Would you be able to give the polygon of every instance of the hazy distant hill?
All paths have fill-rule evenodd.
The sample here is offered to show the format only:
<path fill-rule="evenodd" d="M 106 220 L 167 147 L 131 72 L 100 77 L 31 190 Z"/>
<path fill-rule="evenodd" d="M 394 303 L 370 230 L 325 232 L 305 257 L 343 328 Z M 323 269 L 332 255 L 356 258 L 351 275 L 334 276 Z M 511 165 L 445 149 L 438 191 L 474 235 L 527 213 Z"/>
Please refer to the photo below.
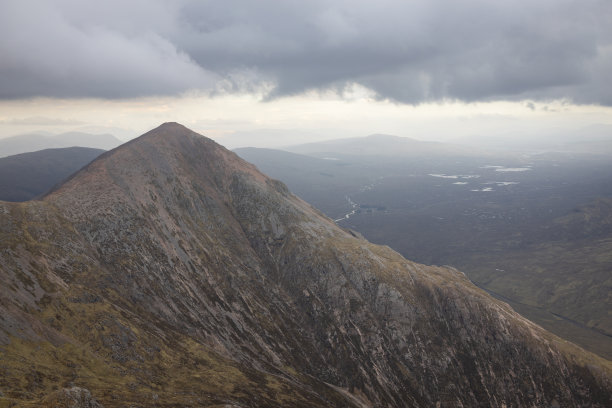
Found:
<path fill-rule="evenodd" d="M 0 139 L 0 157 L 2 157 L 53 148 L 75 147 L 76 146 L 109 150 L 116 147 L 122 143 L 121 141 L 111 134 L 92 134 L 80 132 L 69 132 L 56 135 L 50 135 L 34 133 L 24 134 L 2 139 Z"/>
<path fill-rule="evenodd" d="M 464 146 L 438 142 L 423 141 L 410 138 L 383 134 L 375 134 L 366 137 L 358 138 L 349 138 L 310 143 L 286 147 L 284 150 L 296 153 L 323 157 L 328 154 L 358 156 L 404 156 L 447 155 L 472 157 L 479 155 L 490 155 L 486 151 Z"/>
<path fill-rule="evenodd" d="M 54 186 L 101 154 L 105 150 L 80 147 L 70 147 L 72 148 L 48 149 L 0 158 L 0 200 L 7 201 L 27 201 L 46 192 Z"/>

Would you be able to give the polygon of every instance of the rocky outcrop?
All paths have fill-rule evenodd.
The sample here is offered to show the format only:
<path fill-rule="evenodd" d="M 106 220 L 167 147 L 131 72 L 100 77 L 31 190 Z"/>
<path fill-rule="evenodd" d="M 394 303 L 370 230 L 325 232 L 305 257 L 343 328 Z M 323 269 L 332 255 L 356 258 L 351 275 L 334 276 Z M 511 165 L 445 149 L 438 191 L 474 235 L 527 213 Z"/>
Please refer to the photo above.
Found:
<path fill-rule="evenodd" d="M 95 400 L 91 395 L 90 391 L 86 389 L 78 387 L 72 387 L 70 388 L 65 388 L 57 391 L 44 398 L 41 405 L 46 408 L 105 408 Z"/>
<path fill-rule="evenodd" d="M 462 273 L 455 269 L 414 264 L 386 247 L 376 246 L 342 229 L 288 191 L 282 183 L 271 180 L 227 150 L 177 124 L 166 124 L 96 160 L 39 202 L 19 204 L 0 203 L 0 271 L 5 284 L 0 290 L 0 390 L 11 400 L 36 400 L 56 386 L 71 383 L 90 389 L 105 406 L 328 406 L 417 407 L 442 406 L 608 406 L 611 401 L 610 364 L 548 333 L 473 286 Z"/>

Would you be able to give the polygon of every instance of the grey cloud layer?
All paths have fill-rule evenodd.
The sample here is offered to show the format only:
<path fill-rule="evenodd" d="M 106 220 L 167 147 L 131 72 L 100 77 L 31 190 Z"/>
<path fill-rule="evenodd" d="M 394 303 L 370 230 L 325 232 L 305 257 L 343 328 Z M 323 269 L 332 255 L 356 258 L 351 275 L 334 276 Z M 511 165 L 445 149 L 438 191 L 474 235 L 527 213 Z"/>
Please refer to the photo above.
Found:
<path fill-rule="evenodd" d="M 372 89 L 379 97 L 410 103 L 449 98 L 465 100 L 572 98 L 575 102 L 612 105 L 612 82 L 608 78 L 612 68 L 612 3 L 608 0 L 515 0 L 508 2 L 485 0 L 411 0 L 347 1 L 237 0 L 214 1 L 178 0 L 90 1 L 78 0 L 31 1 L 27 0 L 2 0 L 0 10 L 0 98 L 20 98 L 33 96 L 118 98 L 176 94 L 192 89 L 249 91 L 265 89 L 271 97 L 300 93 L 307 90 L 332 88 L 341 91 L 349 84 L 357 83 Z"/>

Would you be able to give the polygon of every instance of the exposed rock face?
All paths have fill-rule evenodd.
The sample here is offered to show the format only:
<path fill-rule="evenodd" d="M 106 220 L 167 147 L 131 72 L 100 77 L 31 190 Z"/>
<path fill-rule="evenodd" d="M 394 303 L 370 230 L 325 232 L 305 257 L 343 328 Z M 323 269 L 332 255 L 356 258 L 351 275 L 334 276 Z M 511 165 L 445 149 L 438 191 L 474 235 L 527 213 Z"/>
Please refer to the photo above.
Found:
<path fill-rule="evenodd" d="M 40 202 L 0 203 L 0 391 L 11 401 L 35 400 L 49 393 L 53 386 L 73 383 L 87 388 L 106 406 L 352 406 L 356 407 L 505 406 L 608 406 L 612 403 L 611 364 L 553 336 L 474 287 L 462 273 L 451 268 L 422 266 L 406 260 L 389 248 L 374 245 L 347 232 L 232 153 L 177 124 L 168 123 L 102 156 Z"/>
<path fill-rule="evenodd" d="M 105 408 L 94 399 L 93 399 L 89 390 L 78 387 L 73 387 L 69 388 L 65 388 L 55 392 L 44 398 L 42 402 L 43 407 L 54 408 Z"/>

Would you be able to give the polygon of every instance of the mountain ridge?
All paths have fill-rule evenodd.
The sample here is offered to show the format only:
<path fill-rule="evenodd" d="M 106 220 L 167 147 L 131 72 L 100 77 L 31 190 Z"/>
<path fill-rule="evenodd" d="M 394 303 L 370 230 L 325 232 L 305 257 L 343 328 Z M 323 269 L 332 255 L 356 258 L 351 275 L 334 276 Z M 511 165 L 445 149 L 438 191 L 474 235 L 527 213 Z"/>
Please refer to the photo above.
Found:
<path fill-rule="evenodd" d="M 84 387 L 105 406 L 179 406 L 402 406 L 505 405 L 525 405 L 529 403 L 604 406 L 610 401 L 610 364 L 544 331 L 472 285 L 462 273 L 451 268 L 422 266 L 409 261 L 387 247 L 375 246 L 341 228 L 285 188 L 219 145 L 175 123 L 169 123 L 99 157 L 40 201 L 17 204 L 1 202 L 0 271 L 8 285 L 0 289 L 0 355 L 6 363 L 1 369 L 0 391 L 13 402 L 36 403 L 60 385 Z"/>

